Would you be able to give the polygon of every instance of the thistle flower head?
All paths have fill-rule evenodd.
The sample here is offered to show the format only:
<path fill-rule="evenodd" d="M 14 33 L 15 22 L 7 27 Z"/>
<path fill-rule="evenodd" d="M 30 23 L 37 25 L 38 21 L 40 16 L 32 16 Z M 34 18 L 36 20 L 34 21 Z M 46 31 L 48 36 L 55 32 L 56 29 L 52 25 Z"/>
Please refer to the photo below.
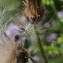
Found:
<path fill-rule="evenodd" d="M 32 1 L 30 0 L 25 0 L 24 2 L 23 0 L 24 6 L 24 11 L 23 12 L 24 16 L 26 16 L 28 18 L 35 18 L 39 16 L 36 10 Z"/>
<path fill-rule="evenodd" d="M 12 23 L 7 27 L 6 31 L 6 35 L 10 38 L 12 39 L 13 36 L 14 38 L 14 36 L 19 34 L 19 26 L 16 25 L 18 24 L 14 24 Z"/>
<path fill-rule="evenodd" d="M 33 21 L 37 21 L 39 18 L 43 16 L 44 12 L 44 7 L 42 7 L 41 2 L 41 0 L 37 1 L 39 0 L 26 0 L 22 2 L 24 3 L 24 5 L 23 12 L 22 12 L 25 17 L 29 19 L 32 19 Z"/>

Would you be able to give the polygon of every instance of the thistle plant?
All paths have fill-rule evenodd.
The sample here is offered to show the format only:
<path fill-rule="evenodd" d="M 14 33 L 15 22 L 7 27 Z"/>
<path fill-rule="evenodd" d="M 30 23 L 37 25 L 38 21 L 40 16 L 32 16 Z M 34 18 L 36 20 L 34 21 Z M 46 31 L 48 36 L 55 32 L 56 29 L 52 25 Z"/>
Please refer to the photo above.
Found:
<path fill-rule="evenodd" d="M 21 12 L 21 14 L 16 14 L 13 16 L 11 15 L 7 16 L 8 17 L 6 20 L 6 15 L 7 15 L 8 11 L 7 12 L 8 9 L 5 9 L 5 7 L 4 7 L 3 12 L 0 11 L 2 13 L 1 16 L 3 18 L 0 18 L 1 25 L 0 23 L 1 27 L 0 25 L 1 29 L 0 33 L 1 32 L 0 34 L 3 36 L 4 34 L 4 40 L 2 39 L 0 43 L 1 43 L 1 44 L 0 48 L 1 54 L 3 50 L 5 52 L 2 54 L 0 55 L 7 54 L 8 50 L 9 51 L 8 56 L 9 58 L 6 57 L 8 55 L 5 55 L 5 58 L 2 60 L 2 58 L 0 62 L 3 63 L 27 63 L 28 62 L 28 58 L 30 58 L 33 63 L 35 63 L 35 61 L 30 57 L 29 56 L 27 52 L 24 47 L 24 43 L 26 38 L 30 39 L 31 40 L 33 39 L 31 38 L 35 39 L 31 42 L 35 41 L 38 45 L 38 47 L 40 51 L 44 61 L 44 63 L 48 63 L 48 61 L 45 54 L 43 47 L 41 43 L 40 37 L 39 36 L 42 30 L 43 29 L 38 29 L 41 27 L 36 25 L 43 23 L 41 22 L 43 21 L 39 18 L 42 18 L 44 15 L 45 10 L 43 6 L 41 4 L 42 0 L 37 1 L 39 0 L 26 0 L 24 1 L 23 2 L 23 8 Z M 6 48 L 5 50 L 1 49 L 3 48 L 1 47 Z M 6 10 L 4 12 L 4 9 Z M 10 11 L 9 13 L 11 13 Z M 34 37 L 32 37 L 33 35 Z M 11 48 L 11 50 L 9 49 Z M 10 45 L 10 48 L 9 47 Z"/>

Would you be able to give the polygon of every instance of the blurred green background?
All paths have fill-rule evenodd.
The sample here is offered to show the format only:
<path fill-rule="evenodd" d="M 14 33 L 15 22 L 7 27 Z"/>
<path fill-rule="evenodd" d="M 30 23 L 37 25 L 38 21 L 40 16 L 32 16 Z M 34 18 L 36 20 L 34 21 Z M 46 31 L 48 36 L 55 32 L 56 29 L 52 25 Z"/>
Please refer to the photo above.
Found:
<path fill-rule="evenodd" d="M 40 35 L 41 41 L 42 44 L 45 51 L 46 55 L 48 59 L 48 62 L 51 63 L 63 63 L 63 0 L 42 0 L 42 3 L 46 9 L 46 14 L 43 18 L 43 23 L 42 24 L 43 30 L 42 31 L 42 35 Z M 2 21 L 3 19 L 3 23 L 1 24 L 5 24 L 9 18 L 11 17 L 16 14 L 20 13 L 22 10 L 22 3 L 23 5 L 22 0 L 0 0 L 0 15 L 4 14 L 3 15 L 5 16 L 2 16 L 3 17 Z M 37 63 L 43 63 L 41 57 L 40 53 L 39 48 L 35 46 L 36 44 L 37 43 L 32 43 L 31 45 L 29 42 L 31 41 L 27 40 L 26 40 L 27 43 L 26 42 L 25 45 L 26 49 L 30 52 L 29 53 L 36 62 Z M 29 63 L 33 63 L 30 61 L 29 59 Z M 1 16 L 0 17 L 0 22 L 1 20 Z M 9 17 L 7 16 L 11 16 Z M 30 44 L 26 44 L 28 43 Z"/>

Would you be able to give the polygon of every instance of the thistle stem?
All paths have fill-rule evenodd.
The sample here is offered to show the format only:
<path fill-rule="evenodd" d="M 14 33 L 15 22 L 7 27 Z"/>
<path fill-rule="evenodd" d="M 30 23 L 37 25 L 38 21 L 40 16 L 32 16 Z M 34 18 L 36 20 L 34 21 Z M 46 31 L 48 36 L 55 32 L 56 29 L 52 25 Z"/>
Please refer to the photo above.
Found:
<path fill-rule="evenodd" d="M 32 62 L 35 63 L 35 61 L 30 57 L 29 57 Z"/>
<path fill-rule="evenodd" d="M 42 57 L 43 55 L 44 63 L 48 63 L 48 61 L 45 54 L 43 47 L 41 43 L 41 40 L 40 40 L 38 31 L 37 31 L 35 26 L 34 25 L 35 32 L 37 36 L 38 41 L 38 45 L 41 52 Z"/>

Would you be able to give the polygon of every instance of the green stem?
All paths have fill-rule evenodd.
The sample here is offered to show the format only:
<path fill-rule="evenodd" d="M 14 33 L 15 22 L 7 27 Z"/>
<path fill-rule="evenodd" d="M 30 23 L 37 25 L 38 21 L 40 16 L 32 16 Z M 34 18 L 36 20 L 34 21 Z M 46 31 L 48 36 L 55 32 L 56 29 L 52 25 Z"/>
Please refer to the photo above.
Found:
<path fill-rule="evenodd" d="M 30 57 L 29 57 L 33 63 L 35 63 L 35 61 Z"/>
<path fill-rule="evenodd" d="M 52 9 L 53 9 L 54 12 L 56 17 L 56 20 L 60 23 L 61 27 L 63 27 L 63 24 L 58 17 L 57 12 L 56 5 L 55 7 L 54 0 L 50 0 L 51 5 L 50 3 Z M 63 33 L 63 29 L 62 28 L 62 33 Z M 51 4 L 51 2 L 52 2 L 52 3 Z"/>
<path fill-rule="evenodd" d="M 53 10 L 55 14 L 57 20 L 61 25 L 62 27 L 63 25 L 62 23 L 58 17 L 56 8 L 53 0 L 50 0 L 50 3 L 51 7 Z"/>
<path fill-rule="evenodd" d="M 43 55 L 44 63 L 48 63 L 48 61 L 45 54 L 43 47 L 41 43 L 41 41 L 39 37 L 38 31 L 37 31 L 35 26 L 34 25 L 35 32 L 37 36 L 38 41 L 38 45 L 41 52 L 42 57 Z"/>

